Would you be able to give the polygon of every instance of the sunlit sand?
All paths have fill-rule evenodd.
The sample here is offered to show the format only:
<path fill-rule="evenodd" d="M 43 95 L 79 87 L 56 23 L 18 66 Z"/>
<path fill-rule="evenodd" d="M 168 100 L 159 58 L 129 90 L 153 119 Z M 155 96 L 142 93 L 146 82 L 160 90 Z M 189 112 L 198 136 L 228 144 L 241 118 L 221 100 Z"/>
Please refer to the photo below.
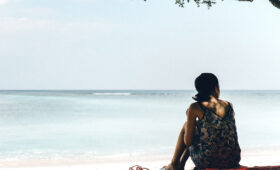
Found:
<path fill-rule="evenodd" d="M 108 157 L 98 158 L 90 160 L 53 160 L 40 160 L 18 161 L 0 161 L 0 169 L 11 169 L 16 170 L 20 169 L 25 170 L 36 170 L 34 169 L 43 170 L 59 170 L 63 169 L 72 170 L 76 169 L 91 170 L 104 170 L 108 169 L 121 170 L 125 170 L 134 165 L 140 165 L 143 167 L 149 168 L 151 170 L 159 170 L 162 166 L 168 164 L 172 156 L 171 154 L 163 155 L 144 155 L 130 156 Z M 262 148 L 256 149 L 243 149 L 242 156 L 241 165 L 248 166 L 267 166 L 280 165 L 280 161 L 279 157 L 280 153 L 280 148 L 271 148 L 266 149 Z M 194 165 L 190 159 L 187 162 L 185 169 L 190 169 L 194 168 Z"/>

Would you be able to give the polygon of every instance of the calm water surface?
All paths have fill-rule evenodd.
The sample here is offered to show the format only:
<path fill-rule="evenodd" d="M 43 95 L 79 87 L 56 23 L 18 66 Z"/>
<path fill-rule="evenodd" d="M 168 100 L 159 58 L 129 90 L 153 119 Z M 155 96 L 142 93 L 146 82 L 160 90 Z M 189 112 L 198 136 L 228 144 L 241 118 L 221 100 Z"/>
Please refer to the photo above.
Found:
<path fill-rule="evenodd" d="M 92 157 L 104 155 L 126 154 L 172 152 L 176 142 L 178 134 L 182 125 L 186 120 L 185 111 L 192 101 L 191 97 L 196 93 L 193 91 L 0 91 L 0 159 L 15 159 L 77 157 Z M 236 119 L 240 144 L 242 148 L 253 148 L 271 146 L 278 146 L 280 142 L 279 122 L 280 116 L 279 110 L 280 106 L 280 91 L 223 91 L 221 97 L 232 102 L 236 113 Z"/>

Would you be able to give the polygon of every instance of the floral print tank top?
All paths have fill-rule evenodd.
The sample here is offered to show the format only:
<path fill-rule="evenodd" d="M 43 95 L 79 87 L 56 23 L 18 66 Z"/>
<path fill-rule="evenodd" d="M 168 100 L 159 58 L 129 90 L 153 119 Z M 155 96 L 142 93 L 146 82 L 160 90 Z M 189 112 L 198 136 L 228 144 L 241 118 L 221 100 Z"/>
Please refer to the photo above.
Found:
<path fill-rule="evenodd" d="M 240 152 L 241 152 L 238 140 L 235 122 L 234 113 L 231 102 L 227 108 L 225 116 L 223 118 L 218 115 L 213 111 L 205 107 L 199 102 L 200 107 L 204 110 L 204 114 L 200 121 L 198 118 L 196 121 L 196 126 L 192 144 L 189 148 L 191 157 L 193 161 L 197 168 L 223 168 L 221 169 L 230 168 L 235 168 L 239 166 L 240 156 Z"/>

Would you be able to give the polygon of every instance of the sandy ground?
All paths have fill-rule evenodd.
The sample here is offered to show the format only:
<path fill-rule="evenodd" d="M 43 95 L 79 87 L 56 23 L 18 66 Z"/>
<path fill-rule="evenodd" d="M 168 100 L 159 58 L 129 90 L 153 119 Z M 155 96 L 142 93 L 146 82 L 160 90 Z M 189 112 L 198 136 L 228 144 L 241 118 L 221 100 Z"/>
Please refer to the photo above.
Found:
<path fill-rule="evenodd" d="M 25 170 L 87 170 L 112 170 L 110 169 L 119 170 L 128 170 L 130 166 L 137 165 L 141 165 L 142 167 L 146 167 L 152 170 L 158 170 L 164 165 L 168 164 L 172 156 L 171 154 L 169 155 L 149 155 L 127 156 L 113 157 L 109 158 L 107 157 L 102 158 L 102 157 L 89 160 L 40 160 L 18 161 L 8 161 L 0 160 L 0 169 Z M 265 166 L 280 165 L 280 148 L 275 148 L 271 148 L 261 149 L 252 149 L 242 150 L 242 156 L 241 165 L 250 166 Z M 194 166 L 190 158 L 186 165 L 185 169 L 192 169 Z"/>

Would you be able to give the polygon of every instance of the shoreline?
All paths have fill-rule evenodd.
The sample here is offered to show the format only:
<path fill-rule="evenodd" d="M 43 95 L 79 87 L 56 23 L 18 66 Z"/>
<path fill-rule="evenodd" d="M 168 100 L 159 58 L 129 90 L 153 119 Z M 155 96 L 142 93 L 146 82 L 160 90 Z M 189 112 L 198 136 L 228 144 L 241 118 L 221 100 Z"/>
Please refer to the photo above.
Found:
<path fill-rule="evenodd" d="M 17 170 L 21 169 L 28 170 L 32 170 L 36 169 L 41 170 L 57 170 L 66 169 L 73 170 L 71 169 L 96 170 L 102 170 L 107 169 L 122 170 L 127 169 L 135 165 L 140 165 L 143 167 L 149 168 L 151 170 L 159 170 L 162 166 L 167 165 L 170 161 L 172 157 L 172 153 L 166 154 L 156 154 L 149 153 L 145 154 L 130 155 L 116 156 L 112 156 L 110 157 L 102 156 L 92 159 L 42 159 L 34 160 L 36 159 L 28 160 L 0 160 L 0 169 L 12 169 Z M 252 149 L 242 149 L 241 160 L 240 164 L 244 166 L 267 166 L 280 165 L 280 161 L 278 157 L 280 156 L 280 146 L 275 147 L 265 148 L 264 147 Z M 194 164 L 192 162 L 190 157 L 186 164 L 185 169 L 190 169 L 194 168 Z"/>

